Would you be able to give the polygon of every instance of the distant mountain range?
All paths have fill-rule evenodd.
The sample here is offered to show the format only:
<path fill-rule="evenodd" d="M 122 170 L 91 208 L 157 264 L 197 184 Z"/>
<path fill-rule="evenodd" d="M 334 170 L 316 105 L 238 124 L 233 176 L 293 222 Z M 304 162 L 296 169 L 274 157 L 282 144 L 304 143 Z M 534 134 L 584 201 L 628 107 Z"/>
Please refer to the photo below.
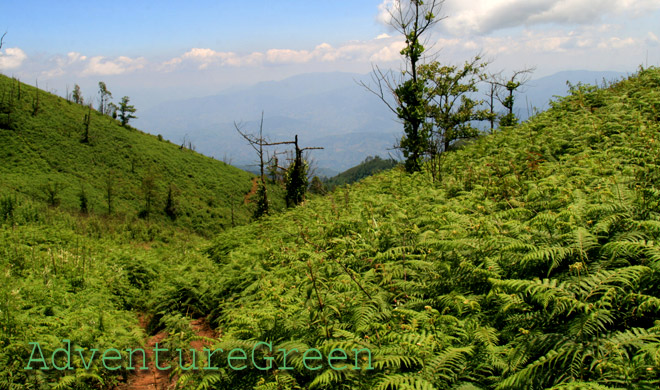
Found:
<path fill-rule="evenodd" d="M 380 99 L 358 84 L 359 80 L 370 81 L 370 75 L 335 72 L 303 74 L 279 81 L 264 82 L 242 88 L 234 88 L 212 96 L 167 102 L 141 112 L 135 126 L 154 134 L 160 134 L 175 143 L 192 143 L 197 151 L 235 165 L 248 166 L 255 163 L 255 153 L 235 131 L 234 122 L 240 123 L 247 132 L 257 132 L 261 112 L 264 111 L 264 134 L 272 141 L 290 140 L 298 133 L 301 146 L 320 146 L 326 149 L 314 151 L 310 154 L 317 167 L 327 175 L 347 169 L 358 164 L 368 156 L 388 156 L 395 141 L 402 135 L 402 125 Z M 619 79 L 626 74 L 616 72 L 566 71 L 528 82 L 525 93 L 517 97 L 518 115 L 525 120 L 533 111 L 529 108 L 547 109 L 549 100 L 555 95 L 565 95 L 568 89 L 566 82 L 599 83 L 603 80 Z"/>

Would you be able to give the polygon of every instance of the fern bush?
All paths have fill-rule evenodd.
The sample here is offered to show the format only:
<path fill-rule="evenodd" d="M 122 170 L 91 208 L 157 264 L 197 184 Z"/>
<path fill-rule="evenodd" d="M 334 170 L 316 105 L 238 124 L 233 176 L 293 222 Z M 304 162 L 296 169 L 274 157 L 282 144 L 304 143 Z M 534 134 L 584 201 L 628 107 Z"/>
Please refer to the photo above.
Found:
<path fill-rule="evenodd" d="M 660 176 L 656 175 L 659 96 L 654 86 L 660 70 L 651 68 L 606 90 L 579 85 L 572 96 L 553 102 L 553 108 L 524 124 L 481 139 L 444 157 L 438 184 L 426 172 L 408 176 L 395 169 L 306 204 L 300 208 L 221 235 L 207 251 L 218 267 L 208 286 L 211 320 L 224 334 L 218 345 L 250 345 L 262 341 L 322 350 L 364 348 L 371 350 L 373 370 L 307 370 L 299 362 L 289 371 L 227 370 L 215 377 L 191 372 L 185 382 L 209 388 L 244 388 L 367 389 L 483 389 L 656 388 L 659 384 L 659 254 L 657 245 L 660 228 L 658 209 Z"/>

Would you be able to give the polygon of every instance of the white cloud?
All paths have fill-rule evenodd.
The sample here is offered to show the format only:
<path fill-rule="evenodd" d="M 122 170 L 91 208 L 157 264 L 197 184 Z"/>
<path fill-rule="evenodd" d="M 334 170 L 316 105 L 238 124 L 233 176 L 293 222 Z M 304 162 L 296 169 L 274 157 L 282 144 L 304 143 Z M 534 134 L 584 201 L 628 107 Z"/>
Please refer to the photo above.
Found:
<path fill-rule="evenodd" d="M 271 49 L 266 52 L 266 61 L 273 63 L 302 63 L 310 61 L 313 57 L 313 54 L 308 51 L 304 50 L 276 49 Z"/>
<path fill-rule="evenodd" d="M 20 67 L 23 62 L 28 56 L 19 48 L 7 48 L 3 54 L 0 50 L 0 70 L 13 69 Z"/>
<path fill-rule="evenodd" d="M 399 4 L 399 0 L 384 0 L 378 7 L 378 13 L 376 18 L 381 24 L 389 25 L 391 18 L 390 10 Z"/>
<path fill-rule="evenodd" d="M 67 58 L 70 65 L 71 64 L 80 61 L 85 61 L 87 60 L 87 56 L 82 55 L 81 53 L 74 52 L 70 52 L 67 54 Z"/>
<path fill-rule="evenodd" d="M 210 49 L 198 48 L 194 48 L 184 54 L 181 58 L 183 60 L 192 60 L 199 63 L 198 69 L 206 69 L 210 65 L 217 62 L 224 63 L 235 63 L 237 56 L 234 52 L 217 52 Z"/>
<path fill-rule="evenodd" d="M 601 49 L 620 49 L 629 46 L 635 45 L 636 41 L 632 38 L 624 38 L 624 39 L 616 37 L 609 37 L 611 38 L 605 39 L 598 43 L 597 47 Z"/>
<path fill-rule="evenodd" d="M 83 63 L 89 58 L 77 52 L 68 52 L 66 57 L 60 56 L 55 57 L 51 62 L 54 62 L 55 67 L 41 72 L 41 76 L 47 78 L 52 78 L 64 75 L 69 68 L 70 70 L 72 66 Z"/>
<path fill-rule="evenodd" d="M 197 69 L 202 70 L 206 69 L 213 65 L 228 66 L 250 66 L 258 64 L 263 61 L 264 54 L 256 52 L 246 55 L 241 56 L 233 52 L 223 52 L 205 48 L 194 48 L 178 57 L 176 57 L 162 63 L 158 68 L 160 71 L 172 71 L 184 63 L 191 63 L 196 64 Z"/>
<path fill-rule="evenodd" d="M 486 54 L 493 55 L 518 53 L 523 52 L 529 54 L 554 53 L 558 54 L 562 53 L 566 55 L 597 49 L 604 51 L 613 50 L 636 46 L 641 46 L 641 40 L 631 37 L 613 36 L 602 33 L 602 26 L 591 26 L 573 30 L 568 32 L 559 29 L 551 30 L 525 30 L 521 33 L 498 37 L 489 36 L 475 37 L 469 42 L 471 47 L 477 46 L 483 48 Z"/>
<path fill-rule="evenodd" d="M 469 0 L 446 0 L 443 5 L 442 14 L 449 16 L 439 24 L 440 28 L 447 33 L 455 35 L 478 34 L 487 34 L 497 30 L 513 27 L 528 26 L 542 24 L 582 25 L 599 23 L 604 16 L 620 16 L 624 15 L 638 17 L 660 9 L 660 1 L 654 0 Z M 399 0 L 383 0 L 378 7 L 377 19 L 381 22 L 387 24 L 391 17 L 388 10 L 399 4 Z"/>
<path fill-rule="evenodd" d="M 113 60 L 112 60 L 102 56 L 96 56 L 90 58 L 85 68 L 82 72 L 83 76 L 92 75 L 116 75 L 134 71 L 145 67 L 146 63 L 146 59 L 142 57 L 133 59 L 125 56 L 121 56 Z M 81 56 L 80 59 L 85 58 L 85 56 Z"/>
<path fill-rule="evenodd" d="M 649 31 L 647 35 L 646 41 L 647 45 L 654 47 L 659 46 L 660 44 L 660 39 L 654 33 Z"/>
<path fill-rule="evenodd" d="M 370 57 L 369 60 L 373 62 L 383 62 L 396 61 L 402 59 L 400 52 L 405 47 L 405 43 L 400 41 L 391 43 L 389 46 L 384 47 Z"/>

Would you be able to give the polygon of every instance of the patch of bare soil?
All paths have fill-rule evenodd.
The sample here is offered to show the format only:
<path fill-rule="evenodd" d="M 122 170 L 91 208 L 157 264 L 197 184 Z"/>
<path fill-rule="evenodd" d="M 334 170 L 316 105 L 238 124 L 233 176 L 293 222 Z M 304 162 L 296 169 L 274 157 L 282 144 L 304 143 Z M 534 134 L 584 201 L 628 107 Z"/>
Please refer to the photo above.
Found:
<path fill-rule="evenodd" d="M 126 383 L 117 386 L 114 390 L 173 390 L 176 386 L 176 378 L 170 378 L 171 370 L 160 370 L 156 368 L 153 357 L 153 353 L 156 343 L 161 343 L 167 337 L 168 333 L 163 331 L 149 338 L 144 348 L 146 355 L 148 370 L 135 370 L 135 375 L 131 376 Z M 190 324 L 195 334 L 198 336 L 206 338 L 216 338 L 217 334 L 208 324 L 203 317 L 192 321 Z M 190 343 L 190 347 L 200 351 L 209 344 L 203 340 L 195 340 Z M 140 316 L 140 325 L 143 329 L 147 329 L 148 319 L 146 316 Z"/>
<path fill-rule="evenodd" d="M 250 203 L 250 199 L 255 195 L 258 189 L 258 179 L 259 178 L 255 177 L 252 180 L 252 186 L 249 192 L 245 195 L 244 200 L 244 204 L 246 204 Z"/>

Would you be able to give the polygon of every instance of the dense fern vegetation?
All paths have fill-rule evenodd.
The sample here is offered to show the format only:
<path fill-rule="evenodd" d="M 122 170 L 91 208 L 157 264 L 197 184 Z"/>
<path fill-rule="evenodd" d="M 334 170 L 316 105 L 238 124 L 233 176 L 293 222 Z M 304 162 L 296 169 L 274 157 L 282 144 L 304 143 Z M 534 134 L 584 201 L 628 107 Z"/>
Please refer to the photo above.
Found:
<path fill-rule="evenodd" d="M 222 232 L 210 242 L 161 216 L 150 219 L 112 218 L 97 214 L 79 215 L 76 193 L 63 194 L 60 208 L 22 188 L 40 188 L 11 169 L 3 169 L 0 205 L 0 389 L 110 388 L 130 374 L 124 370 L 108 372 L 97 361 L 90 370 L 25 371 L 33 341 L 40 341 L 47 357 L 66 338 L 79 348 L 129 348 L 144 344 L 145 331 L 138 324 L 136 312 L 148 313 L 152 321 L 146 331 L 167 330 L 164 346 L 186 348 L 198 337 L 189 326 L 189 317 L 205 317 L 218 332 L 218 339 L 205 340 L 225 352 L 216 354 L 218 370 L 189 369 L 205 366 L 204 358 L 174 366 L 171 376 L 181 389 L 657 389 L 660 384 L 660 183 L 657 162 L 660 157 L 660 69 L 651 68 L 606 89 L 581 86 L 526 123 L 479 138 L 459 150 L 441 155 L 439 175 L 423 171 L 409 176 L 399 167 L 336 190 L 327 196 L 311 198 L 290 211 Z M 338 371 L 325 360 L 315 361 L 309 370 L 302 353 L 312 347 L 326 357 L 334 350 L 370 350 Z M 227 352 L 239 348 L 249 351 L 258 344 L 257 359 L 274 358 L 272 370 L 260 370 L 250 365 L 241 371 L 227 367 Z M 2 139 L 27 135 L 23 127 L 1 128 Z M 139 213 L 142 203 L 125 198 L 122 214 Z M 203 181 L 209 177 L 191 169 L 186 172 Z M 117 128 L 118 134 L 137 134 L 136 130 Z M 37 163 L 23 172 L 42 172 Z M 22 121 L 40 120 L 27 112 Z M 280 349 L 291 351 L 285 363 Z M 69 103 L 52 101 L 66 111 Z M 151 137 L 154 146 L 168 144 Z M 266 350 L 263 343 L 272 343 L 272 353 Z M 100 179 L 90 173 L 88 183 Z"/>
<path fill-rule="evenodd" d="M 224 334 L 216 347 L 249 349 L 261 340 L 273 343 L 273 350 L 318 348 L 326 357 L 334 348 L 372 350 L 374 370 L 366 370 L 368 362 L 361 357 L 359 369 L 334 370 L 326 364 L 317 372 L 305 369 L 301 354 L 288 356 L 292 370 L 222 370 L 216 373 L 188 372 L 180 376 L 181 385 L 202 388 L 307 389 L 656 389 L 660 384 L 660 248 L 660 178 L 656 166 L 660 153 L 660 70 L 652 67 L 607 89 L 576 86 L 572 96 L 554 102 L 552 109 L 515 128 L 505 128 L 443 157 L 440 181 L 433 182 L 427 173 L 408 175 L 397 169 L 372 177 L 284 214 L 222 233 L 208 252 L 217 266 L 208 279 L 208 292 L 197 304 Z M 283 366 L 282 356 L 274 354 L 276 366 Z"/>

